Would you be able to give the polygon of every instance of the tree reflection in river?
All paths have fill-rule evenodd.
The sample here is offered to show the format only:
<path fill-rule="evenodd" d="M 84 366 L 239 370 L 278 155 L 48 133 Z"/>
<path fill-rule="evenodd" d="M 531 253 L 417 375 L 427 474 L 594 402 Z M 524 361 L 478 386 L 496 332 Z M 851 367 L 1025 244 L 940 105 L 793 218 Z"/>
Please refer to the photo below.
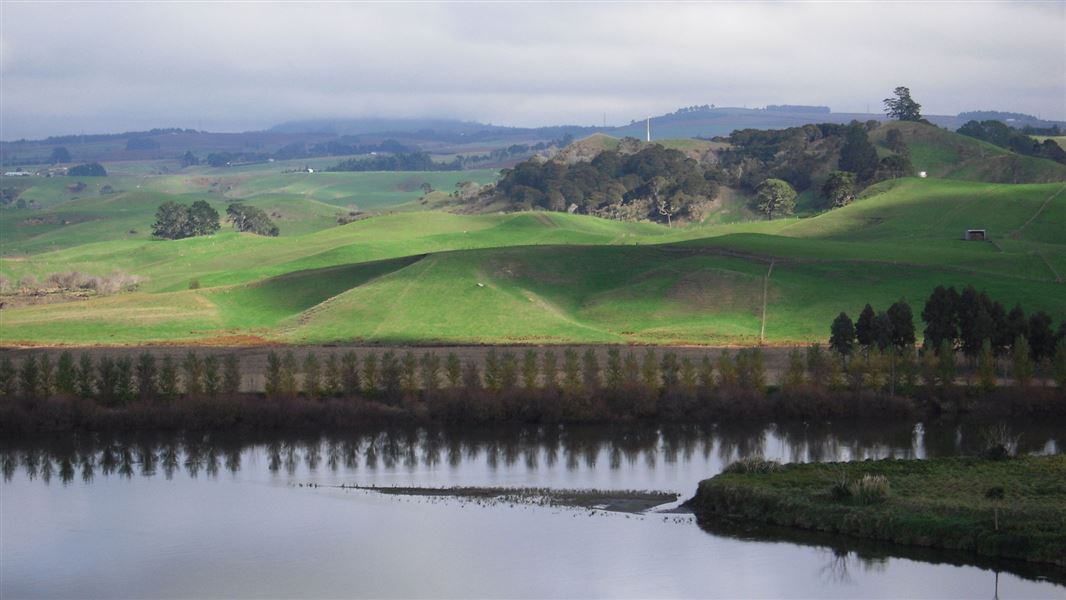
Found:
<path fill-rule="evenodd" d="M 220 470 L 239 473 L 243 457 L 251 450 L 262 449 L 270 472 L 295 475 L 302 466 L 312 473 L 324 468 L 330 471 L 435 469 L 445 464 L 454 469 L 465 461 L 484 461 L 490 470 L 522 466 L 531 471 L 554 468 L 561 463 L 567 470 L 594 469 L 603 461 L 611 471 L 638 464 L 653 468 L 660 462 L 667 465 L 690 462 L 698 456 L 704 463 L 714 454 L 723 465 L 742 457 L 773 454 L 788 462 L 851 460 L 855 458 L 914 457 L 979 453 L 989 423 L 949 423 L 872 425 L 802 424 L 740 424 L 701 426 L 630 426 L 592 427 L 560 426 L 466 429 L 411 428 L 313 434 L 234 434 L 208 433 L 120 435 L 84 434 L 70 437 L 6 440 L 0 448 L 0 467 L 7 482 L 21 469 L 28 478 L 48 483 L 55 477 L 66 485 L 78 476 L 88 484 L 95 476 L 150 477 L 160 472 L 169 480 L 180 470 L 190 478 L 218 476 Z M 1032 423 L 1012 426 L 1021 435 L 1019 451 L 1042 452 L 1062 447 L 1061 431 L 1054 427 Z"/>

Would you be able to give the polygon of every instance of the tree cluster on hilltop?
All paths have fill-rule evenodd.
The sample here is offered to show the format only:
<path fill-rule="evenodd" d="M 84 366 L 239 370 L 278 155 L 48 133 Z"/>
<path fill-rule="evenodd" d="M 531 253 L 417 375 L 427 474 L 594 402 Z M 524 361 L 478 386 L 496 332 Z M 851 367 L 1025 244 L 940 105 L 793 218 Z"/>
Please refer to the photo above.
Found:
<path fill-rule="evenodd" d="M 998 120 L 989 120 L 981 121 L 971 120 L 958 129 L 957 133 L 985 141 L 1000 147 L 1005 148 L 1023 155 L 1053 160 L 1066 165 L 1066 150 L 1053 140 L 1048 139 L 1041 143 L 1037 141 L 1025 133 L 1013 128 Z"/>
<path fill-rule="evenodd" d="M 833 172 L 834 161 L 838 172 L 851 173 L 855 185 L 864 187 L 878 181 L 911 174 L 912 168 L 906 146 L 898 134 L 889 133 L 890 142 L 888 148 L 893 154 L 880 159 L 876 148 L 869 138 L 869 132 L 880 126 L 875 120 L 864 123 L 854 121 L 847 125 L 828 123 L 776 130 L 745 129 L 736 131 L 723 140 L 730 144 L 729 148 L 718 152 L 720 174 L 718 179 L 733 187 L 753 192 L 766 179 L 782 179 L 800 193 L 812 188 L 820 178 Z"/>
<path fill-rule="evenodd" d="M 462 166 L 461 161 L 457 160 L 449 163 L 440 163 L 433 161 L 429 154 L 422 152 L 410 152 L 349 159 L 325 170 L 330 171 L 449 171 L 460 170 Z"/>
<path fill-rule="evenodd" d="M 219 213 L 205 201 L 199 200 L 189 206 L 173 201 L 167 201 L 160 205 L 156 214 L 156 221 L 152 226 L 153 236 L 165 239 L 180 239 L 197 236 L 212 234 L 220 230 Z"/>
<path fill-rule="evenodd" d="M 558 161 L 529 160 L 502 171 L 500 180 L 489 193 L 491 200 L 503 200 L 518 210 L 541 209 L 555 211 L 568 211 L 624 220 L 646 219 L 667 223 L 677 219 L 699 219 L 706 204 L 716 196 L 718 187 L 714 174 L 680 152 L 655 144 L 628 155 L 611 150 L 601 152 L 590 161 L 582 161 L 567 165 Z"/>
<path fill-rule="evenodd" d="M 67 171 L 67 176 L 78 177 L 102 177 L 107 175 L 106 169 L 99 163 L 94 162 L 70 167 Z"/>
<path fill-rule="evenodd" d="M 635 146 L 623 144 L 616 150 L 603 150 L 590 159 L 576 161 L 531 159 L 504 170 L 498 183 L 479 198 L 484 204 L 501 203 L 515 210 L 537 209 L 574 212 L 624 220 L 648 219 L 661 222 L 700 219 L 722 184 L 751 194 L 753 209 L 773 219 L 794 213 L 796 195 L 813 188 L 821 192 L 826 209 L 847 205 L 862 188 L 882 180 L 909 175 L 913 171 L 905 142 L 897 131 L 890 131 L 886 145 L 891 154 L 881 158 L 868 133 L 880 125 L 875 121 L 845 125 L 830 123 L 775 130 L 744 129 L 717 140 L 730 143 L 728 148 L 717 151 L 703 164 L 676 150 L 636 142 Z"/>
<path fill-rule="evenodd" d="M 234 203 L 229 205 L 226 211 L 227 217 L 237 231 L 253 233 L 258 235 L 274 237 L 279 235 L 279 228 L 274 224 L 265 211 L 260 208 L 239 203 Z"/>
<path fill-rule="evenodd" d="M 221 227 L 219 214 L 207 201 L 199 200 L 189 206 L 173 201 L 167 201 L 160 205 L 156 214 L 156 221 L 152 226 L 153 236 L 164 239 L 176 239 L 215 234 Z M 279 230 L 266 213 L 260 208 L 236 202 L 229 205 L 226 211 L 227 219 L 237 231 L 272 237 L 279 235 Z"/>
<path fill-rule="evenodd" d="M 721 141 L 729 141 L 730 147 L 717 153 L 719 161 L 716 178 L 725 184 L 754 194 L 753 208 L 772 217 L 789 215 L 793 210 L 768 210 L 758 191 L 769 181 L 784 181 L 798 194 L 813 188 L 821 194 L 823 208 L 837 208 L 850 203 L 861 189 L 879 181 L 910 175 L 913 170 L 907 147 L 898 130 L 889 130 L 886 146 L 893 153 L 881 158 L 868 133 L 881 125 L 875 121 L 864 123 L 854 121 L 847 125 L 829 123 L 775 130 L 746 129 L 737 131 Z"/>

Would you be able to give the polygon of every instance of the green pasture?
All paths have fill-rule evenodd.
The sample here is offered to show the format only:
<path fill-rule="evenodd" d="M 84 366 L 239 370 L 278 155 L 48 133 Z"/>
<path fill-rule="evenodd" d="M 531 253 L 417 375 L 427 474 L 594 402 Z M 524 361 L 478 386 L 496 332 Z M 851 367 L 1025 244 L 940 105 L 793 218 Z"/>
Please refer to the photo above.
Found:
<path fill-rule="evenodd" d="M 927 172 L 931 177 L 1002 183 L 1039 182 L 1053 182 L 1066 180 L 1066 166 L 1050 160 L 1020 155 L 986 142 L 954 133 L 948 130 L 914 123 L 894 122 L 877 128 L 869 134 L 872 141 L 883 141 L 890 130 L 897 129 L 901 132 L 915 170 Z"/>
<path fill-rule="evenodd" d="M 286 342 L 510 342 L 752 343 L 758 341 L 762 320 L 763 283 L 770 264 L 765 256 L 726 256 L 685 245 L 532 246 L 444 252 L 300 271 L 248 284 L 157 294 L 139 292 L 95 300 L 5 311 L 4 336 L 6 341 L 129 343 L 249 335 Z M 825 337 L 829 321 L 842 309 L 855 316 L 867 301 L 882 309 L 901 298 L 918 305 L 935 285 L 978 285 L 1008 305 L 1018 302 L 1030 310 L 1043 309 L 1060 319 L 1066 316 L 1066 300 L 1061 284 L 936 267 L 844 260 L 788 260 L 776 262 L 767 286 L 766 339 L 772 342 L 816 340 Z"/>
<path fill-rule="evenodd" d="M 451 191 L 459 181 L 490 182 L 496 171 L 486 170 L 454 172 L 404 173 L 280 173 L 283 166 L 275 166 L 270 174 L 258 174 L 253 166 L 233 169 L 205 169 L 186 174 L 154 176 L 115 175 L 80 178 L 58 177 L 17 181 L 18 185 L 30 185 L 19 197 L 28 203 L 25 209 L 10 207 L 0 210 L 0 256 L 19 256 L 57 250 L 97 242 L 134 239 L 149 240 L 156 210 L 161 203 L 171 200 L 186 204 L 207 199 L 222 215 L 230 202 L 239 201 L 258 206 L 271 213 L 283 236 L 300 235 L 336 226 L 337 214 L 354 210 L 376 212 L 417 208 L 416 200 L 422 195 L 421 184 L 428 183 L 438 190 Z M 81 182 L 85 189 L 75 188 Z"/>
<path fill-rule="evenodd" d="M 1049 312 L 1058 325 L 1066 316 L 1066 183 L 988 183 L 935 177 L 902 179 L 873 187 L 850 206 L 809 217 L 668 227 L 649 223 L 628 223 L 560 213 L 466 215 L 424 210 L 398 210 L 337 227 L 335 213 L 354 195 L 371 192 L 394 195 L 390 208 L 408 204 L 405 188 L 428 176 L 439 190 L 472 173 L 431 173 L 283 174 L 226 178 L 108 177 L 119 193 L 68 198 L 65 186 L 37 189 L 43 208 L 0 211 L 1 274 L 10 279 L 76 270 L 101 276 L 119 270 L 147 278 L 137 291 L 75 302 L 6 308 L 0 314 L 0 343 L 66 344 L 174 342 L 247 336 L 292 343 L 576 343 L 746 344 L 759 342 L 761 331 L 771 344 L 824 340 L 833 317 L 843 309 L 854 317 L 868 301 L 881 310 L 902 297 L 920 313 L 922 303 L 935 285 L 977 286 L 1005 304 Z M 147 227 L 160 200 L 171 198 L 186 202 L 204 197 L 221 211 L 236 197 L 276 215 L 283 235 L 273 239 L 224 230 L 212 236 L 173 241 L 151 240 Z M 990 242 L 965 242 L 962 233 L 971 228 L 987 229 Z M 29 215 L 62 215 L 70 223 L 25 222 Z"/>

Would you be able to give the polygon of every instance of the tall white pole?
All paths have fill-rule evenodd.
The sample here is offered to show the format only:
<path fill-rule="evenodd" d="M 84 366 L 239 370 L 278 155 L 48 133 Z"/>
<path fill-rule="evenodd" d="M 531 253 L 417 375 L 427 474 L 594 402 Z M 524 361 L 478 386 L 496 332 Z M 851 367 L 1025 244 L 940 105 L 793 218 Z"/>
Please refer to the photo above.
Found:
<path fill-rule="evenodd" d="M 650 132 L 650 118 L 649 116 L 646 120 L 646 141 L 649 142 L 651 141 Z"/>

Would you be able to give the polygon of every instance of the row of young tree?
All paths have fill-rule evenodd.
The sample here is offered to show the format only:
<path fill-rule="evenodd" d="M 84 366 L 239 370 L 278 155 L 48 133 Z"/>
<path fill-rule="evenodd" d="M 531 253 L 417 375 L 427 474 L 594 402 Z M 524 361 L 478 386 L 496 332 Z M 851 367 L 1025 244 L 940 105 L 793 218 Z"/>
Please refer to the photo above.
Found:
<path fill-rule="evenodd" d="M 761 394 L 770 390 L 763 352 L 758 347 L 692 359 L 670 351 L 660 353 L 650 348 L 640 352 L 609 347 L 604 362 L 595 351 L 529 349 L 520 352 L 490 350 L 483 360 L 461 359 L 455 352 L 442 356 L 434 352 L 332 353 L 323 356 L 310 351 L 299 358 L 294 351 L 269 354 L 260 392 L 269 398 L 365 398 L 397 403 L 405 399 L 431 401 L 449 395 L 534 393 L 542 396 L 581 399 L 595 396 L 640 398 L 652 402 L 659 398 L 708 399 L 721 394 Z M 191 351 L 179 360 L 167 355 L 160 360 L 150 353 L 119 357 L 82 355 L 76 360 L 71 352 L 61 353 L 55 363 L 49 354 L 26 356 L 17 366 L 8 356 L 0 360 L 0 395 L 6 398 L 82 397 L 116 408 L 137 399 L 151 402 L 238 395 L 256 381 L 244 375 L 236 354 L 199 356 Z M 960 369 L 955 348 L 948 342 L 918 354 L 912 345 L 887 344 L 882 348 L 875 340 L 857 357 L 841 361 L 819 344 L 791 351 L 777 388 L 787 392 L 824 391 L 870 391 L 910 397 L 921 389 L 932 391 L 956 387 L 961 374 L 969 387 L 974 371 Z M 977 358 L 976 380 L 983 391 L 991 391 L 1007 376 L 1019 386 L 1029 386 L 1039 373 L 1023 337 L 1012 347 L 1005 372 L 986 341 Z M 1060 340 L 1051 359 L 1044 363 L 1059 387 L 1066 388 L 1066 340 Z"/>
<path fill-rule="evenodd" d="M 55 396 L 93 398 L 106 406 L 122 405 L 138 398 L 149 400 L 175 398 L 183 394 L 188 397 L 234 395 L 241 391 L 242 376 L 239 359 L 234 355 L 201 357 L 191 351 L 180 361 L 168 355 L 159 360 L 150 352 L 143 352 L 134 359 L 127 355 L 116 357 L 104 355 L 95 360 L 87 353 L 83 353 L 76 360 L 72 352 L 64 351 L 54 362 L 49 354 L 30 354 L 16 367 L 8 356 L 0 360 L 0 393 L 3 397 L 48 398 Z"/>
<path fill-rule="evenodd" d="M 483 361 L 461 360 L 457 354 L 422 353 L 370 352 L 361 357 L 353 351 L 322 356 L 311 351 L 299 359 L 294 351 L 269 353 L 261 391 L 268 397 L 364 397 L 393 399 L 420 394 L 429 397 L 442 390 L 505 392 L 519 388 L 573 392 L 603 388 L 641 387 L 652 390 L 665 390 L 677 387 L 725 387 L 748 390 L 764 390 L 768 383 L 762 350 L 756 348 L 724 353 L 715 359 L 705 355 L 699 363 L 670 351 L 660 354 L 649 348 L 639 357 L 633 350 L 624 355 L 619 348 L 610 348 L 603 366 L 597 353 L 590 349 L 580 354 L 575 349 L 515 352 L 490 350 Z M 150 352 L 115 358 L 104 355 L 94 361 L 88 353 L 76 357 L 67 350 L 54 362 L 49 354 L 28 354 L 17 367 L 10 357 L 0 358 L 0 394 L 5 397 L 46 398 L 55 395 L 95 398 L 105 405 L 120 405 L 137 398 L 145 399 L 231 395 L 241 392 L 243 379 L 239 358 L 233 354 L 200 356 L 190 351 L 180 361 L 166 354 L 160 361 Z"/>
<path fill-rule="evenodd" d="M 207 201 L 199 200 L 188 206 L 174 201 L 166 201 L 159 206 L 156 215 L 156 220 L 152 227 L 153 236 L 172 240 L 214 234 L 221 228 L 219 213 Z M 236 202 L 226 207 L 227 221 L 231 222 L 237 231 L 254 233 L 265 236 L 278 236 L 279 230 L 264 210 L 256 207 Z"/>

